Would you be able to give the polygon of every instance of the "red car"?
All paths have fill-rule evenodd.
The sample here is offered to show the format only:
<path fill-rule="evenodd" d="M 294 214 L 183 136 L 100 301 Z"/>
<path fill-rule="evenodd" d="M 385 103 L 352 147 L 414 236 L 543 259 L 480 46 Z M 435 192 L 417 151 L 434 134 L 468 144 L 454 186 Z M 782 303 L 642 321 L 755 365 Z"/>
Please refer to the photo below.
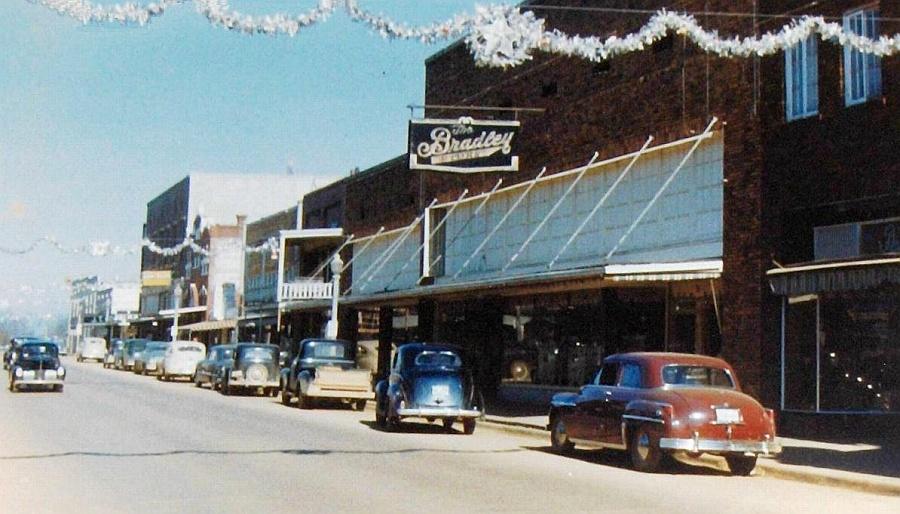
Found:
<path fill-rule="evenodd" d="M 724 456 L 733 475 L 749 475 L 756 465 L 758 455 L 778 454 L 781 448 L 776 441 L 774 411 L 766 408 L 742 391 L 732 367 L 721 359 L 701 355 L 668 353 L 627 353 L 608 356 L 591 384 L 582 387 L 580 393 L 559 393 L 550 401 L 549 426 L 552 448 L 562 454 L 575 446 L 615 448 L 628 451 L 633 465 L 639 471 L 655 472 L 666 455 L 680 451 L 693 455 L 707 453 Z"/>

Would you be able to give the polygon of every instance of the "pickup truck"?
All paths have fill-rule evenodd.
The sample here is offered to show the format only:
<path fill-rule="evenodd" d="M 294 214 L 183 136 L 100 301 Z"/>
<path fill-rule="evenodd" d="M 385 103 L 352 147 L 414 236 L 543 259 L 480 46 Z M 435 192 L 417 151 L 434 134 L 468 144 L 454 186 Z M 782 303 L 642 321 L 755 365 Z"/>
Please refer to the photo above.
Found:
<path fill-rule="evenodd" d="M 349 404 L 357 410 L 363 410 L 368 400 L 374 399 L 371 371 L 364 369 L 359 369 L 356 362 L 357 346 L 355 342 L 333 339 L 305 339 L 296 344 L 289 358 L 289 365 L 281 370 L 280 383 L 282 404 L 290 406 L 295 397 L 300 408 L 311 408 L 318 400 L 331 400 Z"/>

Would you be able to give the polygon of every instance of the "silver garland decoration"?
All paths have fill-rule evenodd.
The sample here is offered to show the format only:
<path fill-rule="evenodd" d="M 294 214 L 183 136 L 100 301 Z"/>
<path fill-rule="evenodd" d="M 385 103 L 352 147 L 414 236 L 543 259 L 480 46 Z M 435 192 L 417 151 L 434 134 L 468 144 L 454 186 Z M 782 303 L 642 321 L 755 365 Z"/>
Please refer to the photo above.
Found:
<path fill-rule="evenodd" d="M 474 15 L 458 15 L 447 21 L 420 26 L 409 26 L 361 8 L 356 0 L 321 0 L 308 12 L 298 15 L 280 13 L 258 16 L 242 14 L 232 9 L 227 0 L 161 0 L 143 5 L 130 3 L 102 6 L 87 0 L 29 0 L 85 23 L 117 23 L 145 25 L 175 4 L 192 2 L 198 12 L 213 25 L 247 34 L 285 35 L 294 36 L 303 28 L 323 21 L 340 6 L 353 21 L 360 23 L 387 39 L 415 40 L 430 44 L 463 36 L 478 66 L 509 67 L 525 64 L 538 51 L 599 61 L 643 49 L 671 33 L 685 36 L 705 52 L 728 58 L 772 55 L 793 47 L 810 36 L 819 35 L 822 40 L 849 47 L 860 52 L 884 57 L 900 53 L 900 34 L 872 39 L 844 30 L 840 24 L 826 21 L 822 16 L 802 16 L 774 32 L 745 37 L 723 37 L 713 30 L 706 30 L 690 15 L 660 10 L 638 31 L 622 36 L 611 36 L 607 38 L 572 36 L 557 30 L 545 31 L 545 20 L 514 6 L 499 5 L 477 6 Z"/>

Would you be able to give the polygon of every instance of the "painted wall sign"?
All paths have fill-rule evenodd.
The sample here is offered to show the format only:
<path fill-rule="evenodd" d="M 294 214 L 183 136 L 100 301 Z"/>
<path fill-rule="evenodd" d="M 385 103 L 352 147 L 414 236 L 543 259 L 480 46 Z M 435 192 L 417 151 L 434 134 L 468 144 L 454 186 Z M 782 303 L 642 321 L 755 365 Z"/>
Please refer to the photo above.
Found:
<path fill-rule="evenodd" d="M 409 130 L 409 169 L 419 169 L 463 173 L 471 173 L 497 171 L 518 171 L 518 157 L 514 151 L 520 124 L 516 121 L 475 120 L 465 117 L 457 119 L 433 119 L 411 120 Z"/>

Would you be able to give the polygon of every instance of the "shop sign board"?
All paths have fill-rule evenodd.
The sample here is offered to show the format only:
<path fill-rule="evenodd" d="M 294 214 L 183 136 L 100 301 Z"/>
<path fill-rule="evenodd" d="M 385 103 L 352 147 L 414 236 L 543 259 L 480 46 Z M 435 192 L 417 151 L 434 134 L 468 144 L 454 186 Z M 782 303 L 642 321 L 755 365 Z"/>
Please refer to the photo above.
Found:
<path fill-rule="evenodd" d="M 471 173 L 518 170 L 518 157 L 515 151 L 520 125 L 518 121 L 475 120 L 468 117 L 456 119 L 431 119 L 411 120 L 409 128 L 409 169 L 416 169 L 463 173 Z"/>

